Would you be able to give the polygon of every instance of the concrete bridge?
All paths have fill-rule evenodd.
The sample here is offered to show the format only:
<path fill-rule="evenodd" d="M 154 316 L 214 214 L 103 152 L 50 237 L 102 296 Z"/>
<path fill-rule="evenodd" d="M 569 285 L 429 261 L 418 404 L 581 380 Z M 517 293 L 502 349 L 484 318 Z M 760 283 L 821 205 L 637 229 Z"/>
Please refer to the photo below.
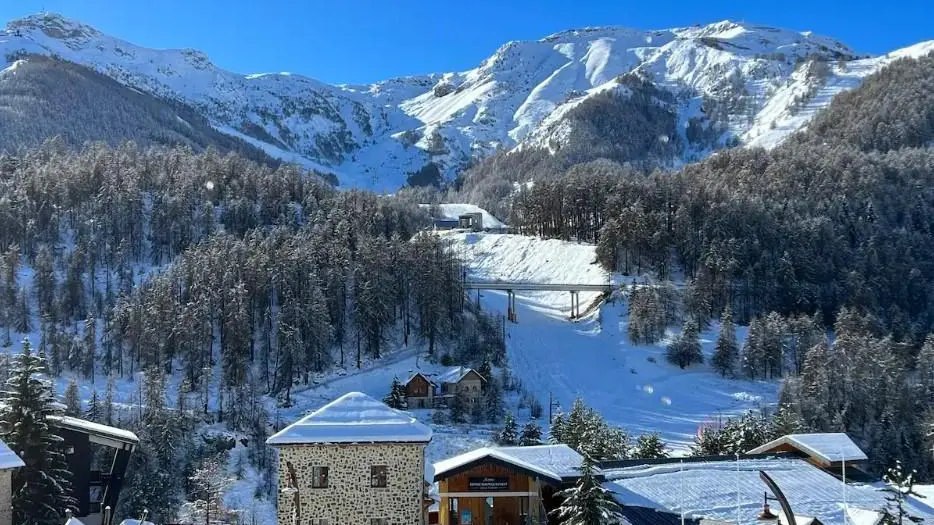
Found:
<path fill-rule="evenodd" d="M 611 293 L 615 286 L 609 283 L 599 284 L 567 283 L 538 283 L 491 281 L 475 281 L 467 280 L 463 283 L 465 290 L 478 290 L 478 306 L 479 304 L 479 290 L 498 290 L 507 292 L 508 302 L 507 318 L 512 322 L 516 322 L 515 291 L 562 291 L 571 293 L 571 319 L 577 319 L 581 316 L 579 292 L 590 292 Z"/>

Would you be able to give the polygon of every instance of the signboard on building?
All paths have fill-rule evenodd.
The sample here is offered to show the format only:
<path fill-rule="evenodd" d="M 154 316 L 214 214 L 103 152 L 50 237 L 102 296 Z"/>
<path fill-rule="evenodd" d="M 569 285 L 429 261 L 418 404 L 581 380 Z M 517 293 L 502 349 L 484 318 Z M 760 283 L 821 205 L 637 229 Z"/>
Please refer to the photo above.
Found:
<path fill-rule="evenodd" d="M 486 492 L 505 491 L 509 491 L 509 479 L 506 477 L 470 477 L 468 480 L 468 490 L 473 491 Z"/>

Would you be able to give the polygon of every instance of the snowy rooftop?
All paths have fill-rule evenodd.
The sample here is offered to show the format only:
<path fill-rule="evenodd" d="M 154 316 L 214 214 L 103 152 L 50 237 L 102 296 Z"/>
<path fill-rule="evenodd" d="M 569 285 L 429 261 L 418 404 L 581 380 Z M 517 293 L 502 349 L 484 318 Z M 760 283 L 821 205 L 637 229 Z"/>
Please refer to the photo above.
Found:
<path fill-rule="evenodd" d="M 437 383 L 457 383 L 474 369 L 459 366 L 451 368 L 438 376 L 436 380 Z M 482 378 L 479 373 L 476 374 Z"/>
<path fill-rule="evenodd" d="M 809 456 L 816 458 L 827 464 L 845 461 L 863 461 L 867 459 L 866 454 L 844 433 L 815 433 L 813 434 L 795 434 L 787 435 L 749 451 L 750 454 L 766 453 L 784 445 L 790 446 L 805 453 Z"/>
<path fill-rule="evenodd" d="M 59 427 L 74 430 L 95 436 L 109 438 L 120 442 L 129 443 L 134 445 L 139 443 L 139 439 L 134 433 L 130 431 L 85 420 L 68 416 L 52 416 L 48 419 Z"/>
<path fill-rule="evenodd" d="M 419 422 L 408 413 L 394 409 L 360 392 L 350 392 L 327 404 L 268 438 L 266 444 L 273 445 L 339 443 L 408 442 L 426 443 L 431 440 L 432 432 L 430 428 Z"/>
<path fill-rule="evenodd" d="M 565 444 L 522 447 L 500 447 L 482 448 L 438 462 L 434 464 L 435 481 L 446 474 L 486 458 L 491 458 L 508 463 L 556 481 L 577 476 L 582 459 L 581 455 Z"/>
<path fill-rule="evenodd" d="M 461 215 L 476 213 L 482 214 L 482 226 L 485 228 L 491 228 L 496 229 L 505 227 L 506 225 L 484 209 L 472 204 L 450 203 L 446 203 L 436 205 L 437 212 L 435 218 L 444 220 L 457 221 Z M 422 207 L 432 208 L 432 205 L 422 205 Z"/>
<path fill-rule="evenodd" d="M 9 469 L 23 467 L 24 463 L 20 457 L 10 449 L 8 445 L 2 441 L 0 441 L 0 469 Z"/>
<path fill-rule="evenodd" d="M 803 459 L 781 458 L 767 458 L 730 461 L 687 462 L 673 463 L 635 466 L 616 469 L 605 469 L 604 474 L 609 481 L 606 486 L 614 492 L 620 503 L 665 510 L 679 514 L 682 510 L 689 516 L 728 521 L 735 521 L 738 514 L 740 525 L 754 525 L 762 506 L 763 493 L 769 490 L 759 476 L 760 471 L 767 472 L 782 490 L 797 516 L 817 517 L 824 524 L 844 524 L 844 502 L 847 501 L 851 517 L 856 509 L 869 510 L 881 509 L 885 503 L 884 493 L 874 486 L 848 483 L 844 500 L 844 486 L 842 482 Z M 910 504 L 912 512 L 928 519 L 934 518 L 934 510 L 926 500 L 913 499 Z M 680 488 L 683 481 L 683 504 Z"/>

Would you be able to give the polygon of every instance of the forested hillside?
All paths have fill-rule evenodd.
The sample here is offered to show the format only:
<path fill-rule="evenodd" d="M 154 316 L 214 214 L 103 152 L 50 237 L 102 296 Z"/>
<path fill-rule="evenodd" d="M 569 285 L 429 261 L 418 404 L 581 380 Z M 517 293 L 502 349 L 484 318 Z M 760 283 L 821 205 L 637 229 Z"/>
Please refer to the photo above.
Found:
<path fill-rule="evenodd" d="M 929 471 L 929 458 L 919 456 L 927 436 L 922 415 L 934 408 L 931 390 L 934 307 L 934 105 L 929 98 L 934 77 L 934 57 L 900 60 L 868 79 L 862 87 L 835 99 L 807 130 L 774 150 L 732 149 L 672 173 L 644 173 L 606 160 L 576 165 L 554 177 L 511 187 L 508 223 L 525 233 L 598 242 L 597 257 L 606 268 L 629 274 L 652 273 L 663 279 L 685 276 L 684 304 L 692 331 L 729 310 L 734 320 L 750 325 L 747 342 L 733 353 L 727 343 L 719 366 L 724 374 L 758 378 L 787 377 L 783 400 L 804 429 L 849 431 L 865 446 L 880 470 L 898 458 Z M 653 327 L 666 299 L 655 292 L 632 297 L 630 325 Z M 836 338 L 826 342 L 820 326 L 836 329 Z M 652 342 L 660 336 L 655 330 L 647 330 Z"/>
<path fill-rule="evenodd" d="M 187 145 L 199 151 L 211 146 L 224 151 L 235 151 L 256 161 L 274 163 L 264 152 L 241 140 L 219 132 L 198 112 L 181 102 L 163 100 L 149 94 L 132 89 L 88 68 L 52 57 L 22 54 L 9 59 L 15 59 L 12 66 L 0 72 L 0 152 L 15 153 L 20 149 L 37 147 L 51 137 L 59 137 L 67 145 L 77 148 L 89 141 L 103 141 L 114 146 L 126 141 L 133 141 L 141 145 Z"/>
<path fill-rule="evenodd" d="M 194 153 L 188 149 L 143 149 L 128 143 L 114 149 L 97 143 L 74 153 L 55 140 L 18 156 L 0 156 L 0 332 L 3 346 L 18 346 L 18 339 L 29 336 L 52 376 L 65 375 L 95 386 L 85 417 L 134 429 L 143 441 L 131 472 L 132 490 L 117 515 L 136 516 L 147 507 L 160 522 L 176 519 L 182 501 L 198 496 L 186 481 L 194 467 L 227 447 L 228 438 L 215 439 L 193 432 L 205 423 L 223 422 L 225 428 L 250 437 L 250 462 L 266 479 L 258 496 L 269 498 L 273 474 L 263 440 L 272 425 L 263 400 L 277 399 L 280 406 L 290 406 L 292 390 L 319 379 L 334 367 L 352 368 L 408 345 L 475 367 L 486 361 L 503 365 L 503 351 L 498 329 L 479 314 L 468 310 L 460 287 L 462 268 L 434 235 L 416 235 L 427 222 L 427 214 L 404 195 L 383 198 L 367 192 L 340 192 L 291 166 L 272 168 L 232 154 Z M 122 378 L 138 380 L 140 408 L 129 412 L 114 406 L 114 382 Z M 83 409 L 75 391 L 65 396 L 71 414 Z M 10 366 L 3 360 L 4 377 Z"/>

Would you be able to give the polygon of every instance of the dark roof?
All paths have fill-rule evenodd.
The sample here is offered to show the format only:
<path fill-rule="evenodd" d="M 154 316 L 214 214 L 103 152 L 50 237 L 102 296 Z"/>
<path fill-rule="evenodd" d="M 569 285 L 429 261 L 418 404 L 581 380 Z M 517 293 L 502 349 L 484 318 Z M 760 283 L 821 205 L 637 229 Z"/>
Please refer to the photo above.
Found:
<path fill-rule="evenodd" d="M 646 507 L 624 505 L 622 508 L 622 514 L 631 525 L 681 525 L 681 518 L 679 514 L 658 510 Z M 685 525 L 699 525 L 700 519 L 685 517 L 684 521 Z"/>

